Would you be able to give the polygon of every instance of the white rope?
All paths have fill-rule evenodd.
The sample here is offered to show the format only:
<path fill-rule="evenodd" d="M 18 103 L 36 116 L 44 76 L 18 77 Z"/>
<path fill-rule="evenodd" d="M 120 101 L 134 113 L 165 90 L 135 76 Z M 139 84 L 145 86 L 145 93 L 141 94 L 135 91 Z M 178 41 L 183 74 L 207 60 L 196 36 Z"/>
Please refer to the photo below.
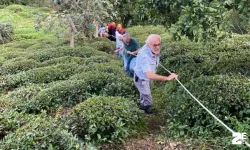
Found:
<path fill-rule="evenodd" d="M 233 134 L 237 132 L 234 131 L 225 124 L 218 118 L 208 109 L 191 93 L 178 79 L 179 78 L 175 78 L 177 82 L 181 85 L 192 98 L 204 109 L 215 119 L 223 126 Z M 250 149 L 250 144 L 248 142 L 243 139 L 241 139 L 242 143 L 249 147 Z M 170 73 L 172 72 L 167 69 L 162 65 L 161 64 L 160 62 L 159 64 L 160 66 L 170 74 L 172 74 Z M 130 54 L 136 56 L 138 55 L 132 54 Z"/>
<path fill-rule="evenodd" d="M 175 78 L 177 82 L 181 85 L 192 98 L 204 109 L 212 116 L 222 125 L 233 134 L 233 133 L 237 133 L 234 131 L 225 124 L 219 119 L 209 110 L 192 94 L 178 79 L 179 78 Z M 242 139 L 241 138 L 242 143 L 249 147 L 250 149 L 250 144 L 246 141 Z M 169 73 L 171 74 L 171 72 L 162 65 L 159 63 L 159 65 Z"/>

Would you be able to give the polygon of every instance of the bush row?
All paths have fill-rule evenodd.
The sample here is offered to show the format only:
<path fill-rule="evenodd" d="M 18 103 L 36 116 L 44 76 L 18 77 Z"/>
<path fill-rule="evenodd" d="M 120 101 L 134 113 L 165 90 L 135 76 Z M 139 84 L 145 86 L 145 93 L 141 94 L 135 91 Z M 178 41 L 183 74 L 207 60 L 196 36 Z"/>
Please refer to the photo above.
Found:
<path fill-rule="evenodd" d="M 11 133 L 4 137 L 2 144 L 0 145 L 0 149 L 42 149 L 40 150 L 50 149 L 61 150 L 59 149 L 76 150 L 83 149 L 83 144 L 79 142 L 79 139 L 75 136 L 68 132 L 64 125 L 59 123 L 55 120 L 52 118 L 45 115 L 40 115 L 33 119 L 22 126 L 13 133 Z"/>
<path fill-rule="evenodd" d="M 99 144 L 104 143 L 102 142 L 120 141 L 124 140 L 127 136 L 135 131 L 136 124 L 142 121 L 140 118 L 140 111 L 134 102 L 128 99 L 119 97 L 113 97 L 95 96 L 77 105 L 68 113 L 59 118 L 49 118 L 43 110 L 42 114 L 36 115 L 26 114 L 22 112 L 20 113 L 13 111 L 5 111 L 0 114 L 0 136 L 4 137 L 0 146 L 0 149 L 65 149 L 85 149 L 88 145 L 84 143 L 93 142 Z M 81 139 L 76 138 L 77 135 Z"/>
<path fill-rule="evenodd" d="M 12 75 L 5 76 L 4 78 L 6 78 L 6 83 L 0 86 L 2 90 L 5 89 L 9 89 L 19 87 L 19 86 L 31 83 L 49 83 L 53 81 L 66 79 L 71 75 L 77 73 L 77 72 L 80 67 L 78 64 L 73 63 L 71 64 L 61 64 L 52 66 L 37 68 L 35 69 L 22 72 Z"/>
<path fill-rule="evenodd" d="M 90 98 L 83 102 L 75 106 L 69 114 L 64 118 L 69 126 L 71 131 L 75 134 L 87 141 L 94 141 L 100 143 L 108 141 L 121 141 L 128 136 L 132 132 L 132 128 L 139 120 L 139 110 L 134 102 L 133 102 L 128 99 L 123 98 L 119 97 L 103 97 L 97 96 L 99 97 L 94 97 Z"/>
<path fill-rule="evenodd" d="M 71 106 L 77 104 L 82 101 L 93 95 L 121 96 L 126 97 L 132 99 L 136 99 L 138 96 L 135 88 L 133 84 L 129 78 L 120 76 L 115 76 L 111 74 L 107 73 L 86 72 L 73 77 L 69 80 L 58 82 L 52 84 L 47 88 L 43 89 L 40 91 L 35 90 L 36 94 L 33 94 L 29 97 L 25 94 L 27 89 L 21 90 L 21 92 L 15 92 L 15 94 L 9 94 L 9 98 L 18 101 L 16 108 L 19 111 L 27 112 L 32 113 L 39 113 L 41 109 L 49 110 L 53 110 L 58 107 L 62 105 L 67 106 Z"/>
<path fill-rule="evenodd" d="M 174 55 L 162 60 L 162 64 L 167 68 L 173 72 L 177 72 L 180 76 L 179 77 L 181 81 L 185 82 L 193 78 L 200 77 L 198 76 L 205 75 L 210 75 L 227 74 L 236 75 L 240 74 L 249 77 L 250 73 L 248 67 L 249 69 L 250 63 L 250 52 L 247 50 L 240 50 L 242 51 L 232 52 L 208 52 L 204 51 L 204 52 L 199 51 L 195 52 L 188 52 L 182 51 L 176 52 L 176 55 Z M 159 67 L 158 73 L 162 74 L 166 74 L 166 72 L 163 68 Z"/>
<path fill-rule="evenodd" d="M 210 110 L 220 119 L 229 126 L 234 129 L 235 125 L 231 124 L 230 119 L 235 116 L 240 123 L 244 122 L 248 119 L 249 120 L 250 111 L 249 94 L 250 88 L 248 79 L 239 76 L 235 77 L 223 75 L 218 75 L 216 76 L 201 76 L 190 81 L 185 85 L 188 90 L 195 96 Z M 179 86 L 176 82 L 171 82 L 173 84 L 167 85 L 165 91 L 169 98 L 166 103 L 165 108 L 165 116 L 168 121 L 167 131 L 172 135 L 178 135 L 182 136 L 186 135 L 199 136 L 203 134 L 217 136 L 221 136 L 227 133 L 220 131 L 224 130 L 202 107 L 185 92 L 183 88 Z"/>

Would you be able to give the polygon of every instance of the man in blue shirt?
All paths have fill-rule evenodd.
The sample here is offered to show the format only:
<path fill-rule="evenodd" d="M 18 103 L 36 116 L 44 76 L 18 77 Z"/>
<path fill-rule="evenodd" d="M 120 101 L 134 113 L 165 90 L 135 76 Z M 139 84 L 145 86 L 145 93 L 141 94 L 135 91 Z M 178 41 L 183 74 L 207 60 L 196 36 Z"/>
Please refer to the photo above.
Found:
<path fill-rule="evenodd" d="M 158 66 L 159 62 L 160 46 L 161 42 L 161 38 L 159 35 L 153 34 L 147 38 L 146 43 L 139 52 L 136 59 L 136 64 L 134 70 L 134 83 L 140 93 L 140 109 L 144 110 L 148 114 L 152 113 L 151 109 L 150 108 L 152 104 L 151 85 L 151 80 L 168 81 L 172 80 L 178 77 L 178 75 L 174 73 L 172 73 L 168 76 L 163 76 L 156 74 L 156 70 Z"/>
<path fill-rule="evenodd" d="M 140 48 L 140 47 L 136 39 L 131 37 L 130 37 L 128 33 L 124 33 L 126 34 L 123 34 L 124 52 L 124 69 L 126 74 L 129 75 L 130 75 L 132 68 L 129 67 L 134 65 L 132 64 L 131 63 L 135 62 L 131 60 L 136 56 L 136 54 L 139 52 Z M 132 76 L 133 78 L 133 73 Z"/>

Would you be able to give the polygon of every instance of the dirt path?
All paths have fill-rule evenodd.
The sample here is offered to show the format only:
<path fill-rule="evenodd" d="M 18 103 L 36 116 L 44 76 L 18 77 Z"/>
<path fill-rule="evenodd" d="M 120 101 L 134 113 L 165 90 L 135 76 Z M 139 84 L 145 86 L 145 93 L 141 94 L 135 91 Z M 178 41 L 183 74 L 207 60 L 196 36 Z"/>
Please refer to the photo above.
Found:
<path fill-rule="evenodd" d="M 161 129 L 164 125 L 164 121 L 163 123 L 162 118 L 159 113 L 155 113 L 151 115 L 145 115 L 146 123 L 146 128 L 144 132 L 140 133 L 139 133 L 128 138 L 124 143 L 118 144 L 106 144 L 102 145 L 101 150 L 180 150 L 187 149 L 187 147 L 179 142 L 175 142 L 167 140 L 162 140 L 164 139 L 161 132 Z"/>

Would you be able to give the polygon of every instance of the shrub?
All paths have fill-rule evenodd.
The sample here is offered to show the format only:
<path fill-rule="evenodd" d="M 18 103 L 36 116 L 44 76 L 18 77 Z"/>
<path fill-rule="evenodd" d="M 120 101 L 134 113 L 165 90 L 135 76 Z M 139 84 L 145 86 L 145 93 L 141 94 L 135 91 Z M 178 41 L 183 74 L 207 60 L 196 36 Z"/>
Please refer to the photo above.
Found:
<path fill-rule="evenodd" d="M 42 90 L 44 90 L 54 84 L 55 83 L 50 83 L 52 84 L 29 84 L 29 85 L 18 88 L 8 93 L 8 95 L 6 95 L 6 98 L 16 102 L 24 103 L 23 102 L 31 100 L 34 96 L 38 95 Z"/>
<path fill-rule="evenodd" d="M 119 97 L 92 97 L 81 103 L 75 106 L 68 116 L 66 118 L 67 123 L 72 131 L 74 133 L 88 141 L 97 141 L 101 142 L 110 141 L 118 141 L 122 140 L 126 137 L 131 133 L 131 127 L 137 123 L 139 119 L 139 111 L 135 103 L 126 99 Z"/>
<path fill-rule="evenodd" d="M 115 62 L 104 63 L 98 64 L 90 64 L 86 67 L 85 71 L 90 71 L 104 73 L 108 73 L 111 75 L 109 76 L 114 75 L 120 75 L 121 77 L 123 70 L 121 64 L 120 65 L 118 61 Z"/>
<path fill-rule="evenodd" d="M 67 81 L 57 82 L 45 89 L 40 91 L 36 94 L 31 96 L 31 97 L 25 99 L 21 99 L 17 102 L 19 102 L 16 106 L 16 110 L 29 113 L 40 113 L 41 110 L 47 110 L 49 111 L 59 107 L 59 106 L 64 105 L 71 106 L 80 102 L 86 98 L 92 96 L 86 92 L 86 87 L 89 85 L 86 85 L 84 80 L 65 80 Z M 22 95 L 19 97 L 22 98 Z"/>
<path fill-rule="evenodd" d="M 235 116 L 241 122 L 245 120 L 250 113 L 249 92 L 249 81 L 241 77 L 234 77 L 222 75 L 223 76 L 202 76 L 198 78 L 192 80 L 186 84 L 186 88 L 195 96 L 209 109 L 219 118 L 224 122 L 230 126 L 233 127 L 228 120 L 231 116 Z M 165 110 L 165 116 L 168 121 L 168 133 L 175 135 L 179 135 L 183 136 L 185 132 L 189 135 L 196 135 L 209 134 L 213 134 L 213 136 L 219 136 L 223 134 L 221 131 L 221 126 L 215 123 L 215 120 L 201 107 L 179 86 L 174 86 L 175 84 L 173 81 L 171 86 L 166 86 L 166 94 L 170 98 L 166 101 Z"/>
<path fill-rule="evenodd" d="M 4 96 L 0 96 L 0 112 L 3 112 L 4 110 L 8 110 L 12 109 L 15 105 L 15 102 L 11 101 L 13 100 L 8 99 Z"/>
<path fill-rule="evenodd" d="M 183 54 L 176 55 L 165 59 L 162 63 L 165 67 L 171 71 L 176 73 L 179 74 L 179 79 L 184 82 L 185 82 L 193 78 L 199 77 L 201 75 L 219 75 L 217 74 L 226 75 L 236 75 L 240 74 L 245 76 L 249 76 L 250 74 L 249 70 L 250 64 L 250 56 L 250 52 L 245 50 L 239 50 L 241 51 L 233 52 L 222 52 L 218 53 L 218 52 L 209 52 L 205 51 L 201 52 L 194 53 L 196 52 L 187 52 Z M 157 70 L 159 74 L 166 74 L 166 72 L 163 68 L 159 66 L 159 69 Z"/>
<path fill-rule="evenodd" d="M 40 64 L 36 61 L 31 59 L 26 59 L 22 57 L 20 57 L 6 61 L 5 62 L 0 68 L 0 74 L 2 75 L 11 74 L 15 74 L 19 72 L 28 70 L 34 68 L 38 67 L 39 65 Z"/>
<path fill-rule="evenodd" d="M 136 103 L 139 99 L 138 90 L 136 88 L 130 78 L 122 76 L 112 76 L 114 77 L 109 77 L 107 80 L 107 84 L 103 87 L 100 93 L 102 94 L 100 95 L 111 96 L 121 96 L 127 98 L 128 98 L 135 101 Z"/>
<path fill-rule="evenodd" d="M 96 42 L 95 42 L 88 44 L 87 45 L 94 48 L 95 50 L 102 51 L 107 53 L 112 54 L 114 49 L 115 49 L 115 43 L 110 41 L 109 42 L 103 41 L 98 41 Z"/>
<path fill-rule="evenodd" d="M 33 115 L 22 113 L 24 112 L 19 113 L 15 111 L 5 111 L 0 113 L 0 137 L 3 137 L 12 132 L 13 132 L 22 126 L 27 123 L 31 120 L 35 118 L 35 116 Z"/>
<path fill-rule="evenodd" d="M 49 83 L 53 81 L 66 79 L 71 75 L 77 72 L 78 66 L 77 64 L 60 64 L 58 65 L 45 67 L 37 68 L 33 70 L 29 70 L 24 72 L 20 72 L 20 73 L 8 76 L 7 75 L 7 79 L 6 84 L 2 85 L 1 86 L 2 89 L 6 89 L 15 88 L 21 85 L 24 85 L 30 83 Z"/>
<path fill-rule="evenodd" d="M 15 51 L 11 51 L 13 52 L 8 52 L 1 54 L 1 58 L 2 57 L 6 60 L 8 60 L 14 58 L 21 57 L 25 57 L 29 55 L 29 53 L 27 52 Z"/>
<path fill-rule="evenodd" d="M 46 66 L 60 64 L 75 63 L 82 65 L 80 64 L 84 64 L 85 61 L 86 63 L 86 59 L 85 58 L 77 57 L 68 56 L 64 56 L 62 57 L 56 58 L 45 61 L 40 65 L 42 66 Z"/>
<path fill-rule="evenodd" d="M 9 24 L 5 23 L 1 23 L 0 21 L 0 44 L 8 43 L 8 42 L 13 40 L 14 38 L 14 32 L 13 27 Z"/>
<path fill-rule="evenodd" d="M 97 51 L 90 47 L 88 47 L 86 46 L 73 49 L 67 46 L 64 47 L 59 47 L 55 49 L 53 48 L 46 50 L 42 50 L 34 54 L 29 56 L 29 58 L 33 58 L 34 59 L 42 62 L 48 60 L 53 59 L 51 58 L 56 58 L 66 56 L 79 57 L 86 58 L 90 57 L 94 55 L 108 55 L 102 52 Z"/>
<path fill-rule="evenodd" d="M 107 56 L 92 56 L 88 58 L 87 58 L 85 62 L 85 65 L 87 65 L 95 63 L 106 63 L 111 61 L 111 58 Z"/>
<path fill-rule="evenodd" d="M 63 149 L 72 150 L 81 149 L 83 148 L 81 143 L 79 143 L 78 139 L 66 130 L 62 125 L 55 121 L 50 117 L 46 116 L 40 116 L 20 128 L 14 133 L 12 133 L 8 135 L 3 139 L 3 143 L 0 147 L 2 149 L 39 149 L 43 150 L 48 149 L 53 149 L 58 150 Z"/>
<path fill-rule="evenodd" d="M 126 97 L 131 99 L 135 99 L 138 97 L 136 89 L 131 81 L 128 77 L 116 76 L 114 74 L 97 72 L 85 72 L 83 73 L 74 75 L 70 78 L 71 80 L 64 81 L 60 82 L 52 83 L 47 88 L 37 92 L 36 88 L 26 88 L 9 94 L 9 97 L 20 102 L 16 106 L 17 110 L 19 111 L 31 113 L 39 113 L 41 109 L 48 110 L 53 110 L 61 105 L 65 106 L 70 107 L 94 95 L 105 95 L 112 96 L 114 95 Z M 33 95 L 33 89 L 36 92 Z"/>

